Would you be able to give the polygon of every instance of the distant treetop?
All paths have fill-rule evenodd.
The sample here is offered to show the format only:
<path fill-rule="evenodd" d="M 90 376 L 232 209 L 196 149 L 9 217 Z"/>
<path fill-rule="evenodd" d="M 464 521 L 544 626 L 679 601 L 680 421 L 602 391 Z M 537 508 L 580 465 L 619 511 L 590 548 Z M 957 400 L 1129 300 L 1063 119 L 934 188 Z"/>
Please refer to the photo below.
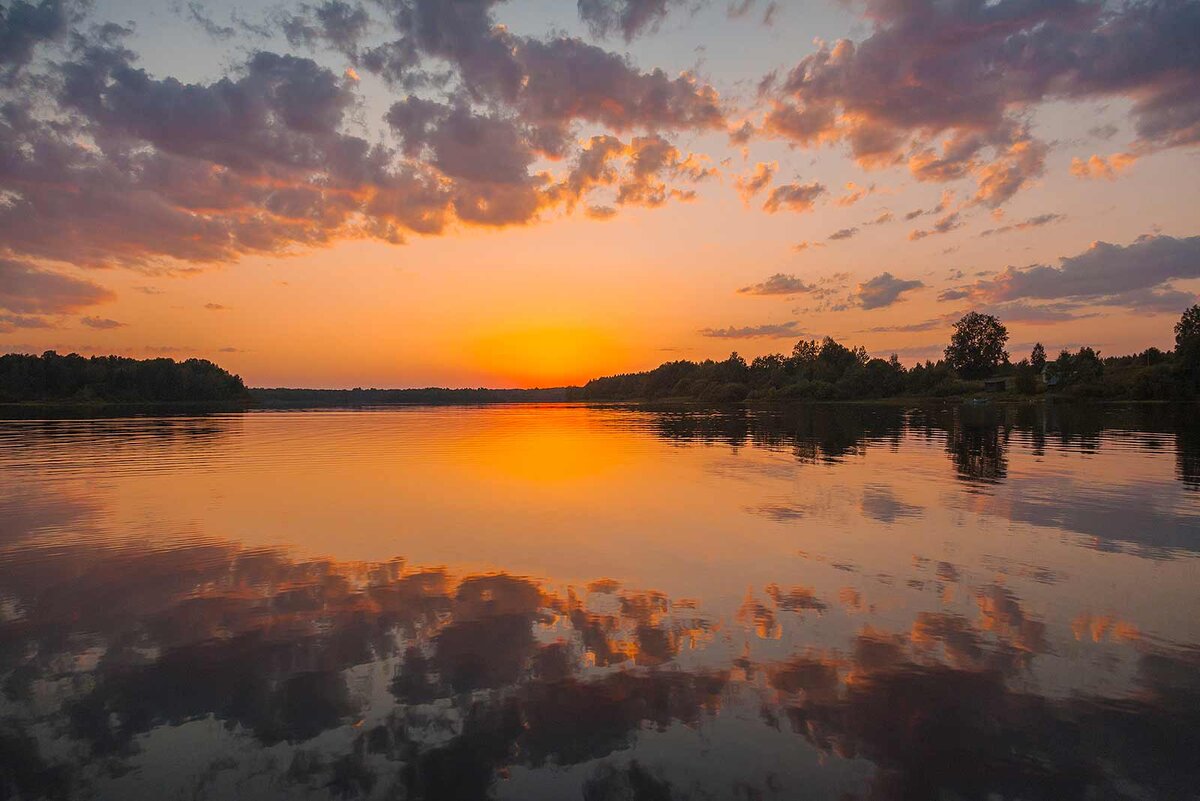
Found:
<path fill-rule="evenodd" d="M 141 360 L 116 356 L 95 356 L 88 358 L 76 354 L 60 355 L 52 350 L 41 355 L 9 354 L 0 357 L 0 402 L 119 403 L 185 403 L 243 401 L 249 399 L 249 394 L 241 378 L 206 360 L 193 358 L 180 362 L 167 358 Z"/>

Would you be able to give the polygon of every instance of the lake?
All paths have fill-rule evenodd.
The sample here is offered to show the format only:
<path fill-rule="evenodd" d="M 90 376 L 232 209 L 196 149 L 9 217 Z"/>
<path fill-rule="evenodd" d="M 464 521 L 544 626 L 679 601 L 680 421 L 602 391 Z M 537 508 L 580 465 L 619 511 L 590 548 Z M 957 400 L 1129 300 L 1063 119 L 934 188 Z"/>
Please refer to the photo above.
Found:
<path fill-rule="evenodd" d="M 800 406 L 749 410 L 533 404 L 0 420 L 0 798 L 201 799 L 263 798 L 558 799 L 1196 799 L 1200 782 L 1200 422 L 1196 406 Z"/>

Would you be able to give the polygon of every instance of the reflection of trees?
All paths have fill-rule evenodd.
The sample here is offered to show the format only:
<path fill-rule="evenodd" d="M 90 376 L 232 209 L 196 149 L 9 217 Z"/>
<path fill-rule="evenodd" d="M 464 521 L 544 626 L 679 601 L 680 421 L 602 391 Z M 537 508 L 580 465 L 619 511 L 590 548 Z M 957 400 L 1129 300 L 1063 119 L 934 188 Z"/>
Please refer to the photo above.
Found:
<path fill-rule="evenodd" d="M 1200 491 L 1200 419 L 1200 412 L 1188 416 L 1179 422 L 1175 436 L 1177 475 L 1187 488 Z"/>
<path fill-rule="evenodd" d="M 66 417 L 14 421 L 0 418 L 0 472 L 42 465 L 97 463 L 112 468 L 155 470 L 166 460 L 175 461 L 186 459 L 189 464 L 202 464 L 225 456 L 224 452 L 243 430 L 242 415 L 215 414 L 192 416 L 177 410 L 177 414 L 169 416 L 115 418 L 73 419 Z M 15 413 L 30 413 L 16 408 L 3 411 L 6 418 Z"/>
<path fill-rule="evenodd" d="M 745 408 L 644 407 L 653 430 L 659 437 L 678 442 L 724 443 L 735 446 L 750 444 L 765 448 L 790 449 L 799 461 L 808 463 L 833 462 L 881 444 L 896 445 L 905 434 L 945 442 L 945 448 L 961 480 L 974 483 L 1002 483 L 1008 475 L 1008 449 L 1019 443 L 1036 455 L 1043 455 L 1048 442 L 1060 449 L 1093 454 L 1101 449 L 1104 432 L 1137 432 L 1145 437 L 1145 448 L 1161 447 L 1169 436 L 1175 439 L 1179 479 L 1190 487 L 1200 487 L 1200 417 L 1193 406 L 1151 405 L 1098 405 L 1047 402 L 1015 405 L 993 404 L 974 406 L 956 403 L 905 410 L 899 407 L 852 404 L 794 404 Z"/>
<path fill-rule="evenodd" d="M 963 419 L 949 433 L 946 446 L 959 477 L 965 481 L 984 483 L 1001 483 L 1007 476 L 1008 463 L 1006 452 L 1009 442 L 1009 428 L 986 421 Z"/>
<path fill-rule="evenodd" d="M 794 404 L 756 409 L 728 408 L 706 409 L 690 407 L 674 408 L 650 408 L 650 417 L 655 433 L 666 439 L 685 442 L 718 442 L 739 446 L 749 443 L 760 447 L 791 449 L 798 460 L 809 462 L 833 461 L 862 452 L 869 441 L 898 441 L 904 425 L 904 410 L 893 406 L 878 407 L 826 404 Z"/>

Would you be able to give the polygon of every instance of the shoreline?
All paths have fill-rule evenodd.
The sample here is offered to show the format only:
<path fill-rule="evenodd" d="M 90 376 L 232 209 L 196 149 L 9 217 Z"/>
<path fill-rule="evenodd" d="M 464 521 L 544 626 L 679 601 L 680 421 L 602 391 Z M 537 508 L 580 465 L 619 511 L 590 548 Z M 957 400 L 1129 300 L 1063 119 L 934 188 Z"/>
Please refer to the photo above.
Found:
<path fill-rule="evenodd" d="M 632 406 L 638 407 L 673 406 L 715 409 L 760 409 L 794 406 L 908 406 L 916 405 L 1015 406 L 1061 403 L 1075 405 L 1144 405 L 1175 406 L 1197 404 L 1200 399 L 1156 400 L 1152 399 L 1096 398 L 1075 398 L 1051 395 L 1032 396 L 897 396 L 878 398 L 818 400 L 814 399 L 758 399 L 721 403 L 686 397 L 673 397 L 654 399 L 462 399 L 307 403 L 303 402 L 264 402 L 254 399 L 243 401 L 174 401 L 166 402 L 144 401 L 119 402 L 99 401 L 40 401 L 0 402 L 0 411 L 57 411 L 68 412 L 109 411 L 191 411 L 202 412 L 295 411 L 331 409 L 365 409 L 431 407 L 466 407 L 512 405 L 539 405 Z"/>

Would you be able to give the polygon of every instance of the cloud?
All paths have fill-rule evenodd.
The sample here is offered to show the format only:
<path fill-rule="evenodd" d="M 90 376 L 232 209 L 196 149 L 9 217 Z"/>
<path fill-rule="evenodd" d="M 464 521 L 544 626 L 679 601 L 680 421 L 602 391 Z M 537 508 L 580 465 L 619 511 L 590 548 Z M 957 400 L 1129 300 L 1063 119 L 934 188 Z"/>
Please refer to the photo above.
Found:
<path fill-rule="evenodd" d="M 717 329 L 711 328 L 700 329 L 699 333 L 704 337 L 730 339 L 778 338 L 801 337 L 805 335 L 798 328 L 799 324 L 796 320 L 783 323 L 740 327 L 730 327 Z"/>
<path fill-rule="evenodd" d="M 1080 254 L 1061 258 L 1058 266 L 1034 265 L 1025 268 L 1009 267 L 998 275 L 978 281 L 969 288 L 973 298 L 994 302 L 1021 300 L 1068 300 L 1138 308 L 1152 308 L 1183 299 L 1183 295 L 1174 293 L 1168 282 L 1200 278 L 1200 236 L 1181 238 L 1160 235 L 1142 237 L 1125 246 L 1098 241 Z"/>
<path fill-rule="evenodd" d="M 204 305 L 204 309 L 211 311 L 222 311 L 229 310 L 227 306 L 217 303 L 213 302 L 209 302 Z"/>
<path fill-rule="evenodd" d="M 852 296 L 863 309 L 885 308 L 899 301 L 906 292 L 924 287 L 924 283 L 919 280 L 906 280 L 898 279 L 889 272 L 885 272 L 859 284 Z"/>
<path fill-rule="evenodd" d="M 37 3 L 26 0 L 17 0 L 0 9 L 0 74 L 12 79 L 18 70 L 30 62 L 35 49 L 40 43 L 60 39 L 66 35 L 75 4 L 66 0 L 41 0 Z"/>
<path fill-rule="evenodd" d="M 43 269 L 24 262 L 0 257 L 0 309 L 18 313 L 47 314 L 61 314 L 77 312 L 94 305 L 112 300 L 116 297 L 111 291 L 90 281 Z"/>
<path fill-rule="evenodd" d="M 793 245 L 792 250 L 795 252 L 802 252 L 811 248 L 819 248 L 827 246 L 825 242 L 809 241 L 805 240 Z"/>
<path fill-rule="evenodd" d="M 0 92 L 12 71 L 34 62 L 37 92 L 27 85 L 0 100 L 0 239 L 13 256 L 69 262 L 79 266 L 127 266 L 149 271 L 236 260 L 248 254 L 285 255 L 351 237 L 402 243 L 410 234 L 437 236 L 456 223 L 497 227 L 531 224 L 552 208 L 574 209 L 583 196 L 561 190 L 566 178 L 544 169 L 539 160 L 570 163 L 583 156 L 574 134 L 580 124 L 630 136 L 621 146 L 626 171 L 613 186 L 621 197 L 582 205 L 583 209 L 691 200 L 697 192 L 677 183 L 698 181 L 716 172 L 697 155 L 680 153 L 666 137 L 669 132 L 723 130 L 727 124 L 718 92 L 692 75 L 639 70 L 625 57 L 568 36 L 520 37 L 493 20 L 491 0 L 469 3 L 416 0 L 384 5 L 392 39 L 367 48 L 380 27 L 360 4 L 343 0 L 298 4 L 298 12 L 271 19 L 293 45 L 333 47 L 348 56 L 351 68 L 338 72 L 307 58 L 258 50 L 213 82 L 190 82 L 147 72 L 127 45 L 133 30 L 112 24 L 78 28 L 53 58 L 31 61 L 33 51 L 47 41 L 64 40 L 73 17 L 66 3 L 46 0 L 37 5 L 16 1 L 0 17 Z M 364 138 L 359 72 L 373 72 L 402 92 L 386 118 L 395 138 Z M 228 32 L 194 5 L 195 20 L 221 38 Z M 416 97 L 417 89 L 429 89 L 439 100 Z"/>
<path fill-rule="evenodd" d="M 803 148 L 843 142 L 863 168 L 882 168 L 905 162 L 916 179 L 943 182 L 974 177 L 978 188 L 971 202 L 996 207 L 1042 174 L 1047 146 L 1033 138 L 1025 122 L 1028 110 L 1043 102 L 1128 98 L 1137 134 L 1132 150 L 1139 153 L 1200 143 L 1200 54 L 1191 44 L 1200 26 L 1200 5 L 1190 0 L 1147 0 L 1117 4 L 1072 0 L 1005 0 L 941 3 L 930 0 L 865 0 L 865 16 L 873 28 L 863 41 L 838 40 L 803 58 L 785 77 L 764 83 L 763 94 L 770 107 L 760 127 L 768 135 L 784 138 Z"/>
<path fill-rule="evenodd" d="M 848 182 L 846 185 L 847 194 L 841 196 L 834 200 L 834 204 L 840 207 L 847 207 L 852 206 L 875 191 L 874 183 L 868 187 L 862 187 L 853 182 Z"/>
<path fill-rule="evenodd" d="M 1098 316 L 1095 312 L 1082 311 L 1077 303 L 1030 304 L 1023 301 L 1010 301 L 996 304 L 986 304 L 977 309 L 982 313 L 989 314 L 1008 322 L 1035 324 L 1055 324 Z"/>
<path fill-rule="evenodd" d="M 1137 160 L 1137 156 L 1129 153 L 1117 153 L 1107 157 L 1094 154 L 1086 160 L 1076 157 L 1072 158 L 1070 173 L 1077 178 L 1088 179 L 1100 179 L 1115 180 L 1118 174 L 1129 168 Z"/>
<path fill-rule="evenodd" d="M 934 235 L 944 234 L 963 226 L 959 212 L 952 212 L 937 220 L 934 224 L 931 229 L 915 229 L 909 233 L 908 238 L 911 241 L 916 241 Z"/>
<path fill-rule="evenodd" d="M 578 11 L 581 19 L 587 24 L 594 36 L 603 37 L 619 32 L 627 42 L 644 32 L 653 32 L 666 16 L 672 5 L 682 5 L 678 0 L 577 0 Z"/>
<path fill-rule="evenodd" d="M 957 319 L 957 315 L 943 315 L 943 316 L 914 323 L 873 327 L 864 331 L 863 333 L 908 333 L 923 332 L 947 328 Z"/>
<path fill-rule="evenodd" d="M 732 0 L 727 7 L 726 15 L 731 19 L 737 19 L 745 17 L 757 6 L 757 0 Z M 775 0 L 771 0 L 764 5 L 761 17 L 761 23 L 765 26 L 769 27 L 773 25 L 777 15 L 779 6 Z"/>
<path fill-rule="evenodd" d="M 788 210 L 800 213 L 812 210 L 817 199 L 827 193 L 827 188 L 822 184 L 815 182 L 804 184 L 794 183 L 779 185 L 772 190 L 763 207 L 768 213 L 775 213 L 785 206 Z"/>
<path fill-rule="evenodd" d="M 215 40 L 227 40 L 235 36 L 237 31 L 234 27 L 221 25 L 213 20 L 207 13 L 200 2 L 188 2 L 187 7 L 187 16 L 207 34 Z"/>
<path fill-rule="evenodd" d="M 588 205 L 584 211 L 585 216 L 591 219 L 598 220 L 606 220 L 615 217 L 618 213 L 616 209 L 611 206 L 593 205 Z"/>
<path fill-rule="evenodd" d="M 735 177 L 734 185 L 743 201 L 748 204 L 752 198 L 767 188 L 770 184 L 778 168 L 777 162 L 766 163 L 758 161 L 753 172 L 749 175 Z"/>
<path fill-rule="evenodd" d="M 1057 213 L 1046 213 L 1025 219 L 1021 222 L 984 230 L 978 236 L 985 237 L 1040 227 L 1065 220 L 1067 215 Z"/>
<path fill-rule="evenodd" d="M 806 293 L 812 291 L 815 287 L 794 276 L 781 273 L 776 273 L 763 282 L 742 287 L 737 290 L 738 294 L 759 295 L 793 295 Z"/>
<path fill-rule="evenodd" d="M 369 14 L 361 5 L 349 3 L 339 0 L 327 0 L 319 5 L 302 3 L 298 14 L 283 13 L 277 21 L 289 43 L 312 48 L 320 44 L 327 44 L 336 50 L 354 56 L 357 52 L 358 43 L 367 31 L 371 22 Z"/>
<path fill-rule="evenodd" d="M 856 227 L 852 227 L 838 230 L 828 236 L 828 240 L 838 241 L 853 238 L 860 230 Z"/>
<path fill-rule="evenodd" d="M 41 329 L 52 328 L 55 326 L 51 322 L 41 317 L 24 315 L 17 315 L 0 312 L 0 333 L 10 333 L 19 329 Z"/>
<path fill-rule="evenodd" d="M 80 322 L 84 325 L 91 328 L 99 330 L 109 330 L 123 327 L 127 324 L 118 321 L 106 318 L 88 316 L 81 318 Z"/>
<path fill-rule="evenodd" d="M 695 192 L 679 187 L 680 183 L 693 184 L 715 176 L 716 171 L 704 158 L 695 154 L 684 154 L 662 136 L 653 134 L 632 138 L 628 144 L 613 135 L 593 136 L 583 147 L 565 178 L 544 190 L 545 197 L 570 209 L 596 189 L 610 189 L 613 193 L 612 203 L 592 208 L 612 209 L 613 214 L 601 215 L 602 220 L 612 216 L 616 211 L 612 206 L 638 206 L 654 208 L 662 205 L 672 198 L 683 201 L 691 199 Z"/>

